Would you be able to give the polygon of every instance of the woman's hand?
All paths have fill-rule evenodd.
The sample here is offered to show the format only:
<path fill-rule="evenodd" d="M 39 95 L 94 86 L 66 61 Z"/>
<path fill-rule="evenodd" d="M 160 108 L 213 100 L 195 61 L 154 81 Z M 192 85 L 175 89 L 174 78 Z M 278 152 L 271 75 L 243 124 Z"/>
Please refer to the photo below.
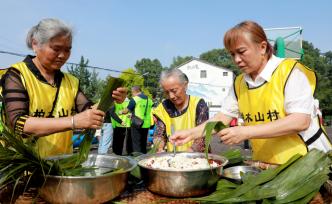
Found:
<path fill-rule="evenodd" d="M 184 130 L 176 131 L 169 139 L 169 141 L 173 144 L 175 143 L 178 147 L 178 145 L 182 145 L 190 141 L 195 139 L 191 131 L 191 129 L 187 129 L 189 130 Z"/>
<path fill-rule="evenodd" d="M 125 99 L 127 95 L 127 89 L 123 87 L 121 87 L 117 88 L 117 89 L 113 91 L 112 96 L 114 100 L 118 103 L 122 103 Z"/>
<path fill-rule="evenodd" d="M 232 127 L 226 128 L 217 133 L 216 135 L 220 137 L 221 141 L 225 144 L 229 145 L 238 144 L 247 139 L 249 139 L 249 136 L 248 131 L 245 126 L 234 126 L 236 127 Z"/>
<path fill-rule="evenodd" d="M 102 126 L 105 114 L 104 112 L 96 109 L 97 108 L 91 108 L 93 109 L 88 109 L 74 116 L 74 122 L 75 128 L 80 129 L 88 129 L 86 128 L 98 129 Z"/>

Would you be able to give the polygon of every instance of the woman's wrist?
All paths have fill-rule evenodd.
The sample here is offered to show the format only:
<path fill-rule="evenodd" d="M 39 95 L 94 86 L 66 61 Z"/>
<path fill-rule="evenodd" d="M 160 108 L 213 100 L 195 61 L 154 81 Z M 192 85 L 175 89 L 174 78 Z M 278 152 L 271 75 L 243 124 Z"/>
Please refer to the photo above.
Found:
<path fill-rule="evenodd" d="M 75 123 L 75 119 L 74 115 L 72 116 L 71 117 L 71 129 L 74 130 L 76 129 Z"/>
<path fill-rule="evenodd" d="M 199 138 L 202 137 L 200 133 L 198 132 L 200 132 L 197 127 L 187 130 L 189 131 L 189 137 L 190 137 L 194 140 Z"/>

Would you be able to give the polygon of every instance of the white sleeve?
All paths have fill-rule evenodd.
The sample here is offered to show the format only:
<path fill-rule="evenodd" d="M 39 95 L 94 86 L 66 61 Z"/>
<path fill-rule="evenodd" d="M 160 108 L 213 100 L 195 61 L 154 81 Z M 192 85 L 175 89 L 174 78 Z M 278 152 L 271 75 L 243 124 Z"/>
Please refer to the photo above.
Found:
<path fill-rule="evenodd" d="M 286 113 L 290 114 L 291 113 L 303 113 L 312 115 L 314 112 L 314 100 L 309 82 L 305 74 L 299 69 L 295 67 L 289 77 L 285 87 L 285 99 L 284 104 Z"/>
<path fill-rule="evenodd" d="M 239 110 L 237 98 L 236 98 L 234 90 L 234 86 L 232 86 L 229 91 L 228 94 L 222 103 L 221 112 L 226 115 L 231 117 L 238 118 L 239 116 Z"/>

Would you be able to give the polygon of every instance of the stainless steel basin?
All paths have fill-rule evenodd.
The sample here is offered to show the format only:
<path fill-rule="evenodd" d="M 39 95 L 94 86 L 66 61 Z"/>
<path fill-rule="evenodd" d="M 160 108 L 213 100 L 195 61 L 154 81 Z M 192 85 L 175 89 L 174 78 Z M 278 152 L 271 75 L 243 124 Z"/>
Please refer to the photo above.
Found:
<path fill-rule="evenodd" d="M 39 190 L 41 197 L 49 203 L 77 203 L 81 204 L 90 203 L 96 204 L 97 203 L 102 203 L 111 200 L 121 194 L 121 192 L 125 189 L 130 171 L 137 165 L 137 162 L 133 159 L 125 157 L 112 155 L 101 155 L 91 154 L 83 165 L 84 166 L 95 166 L 108 169 L 114 169 L 124 168 L 123 172 L 114 174 L 114 173 L 96 176 L 57 176 L 47 175 L 45 184 Z"/>
<path fill-rule="evenodd" d="M 219 166 L 214 168 L 210 168 L 195 170 L 183 170 L 179 171 L 171 170 L 165 170 L 149 168 L 142 165 L 138 162 L 140 169 L 142 177 L 147 187 L 151 192 L 166 196 L 177 197 L 188 197 L 202 195 L 206 194 L 214 190 L 220 175 L 222 174 L 223 166 L 227 164 L 228 160 L 224 157 L 219 156 L 217 155 L 209 154 L 209 158 L 221 164 Z M 173 153 L 160 153 L 156 154 L 143 155 L 138 157 L 138 161 L 149 158 L 154 157 L 161 157 L 167 155 L 173 155 Z M 187 157 L 196 158 L 205 158 L 205 153 L 176 153 L 183 155 Z"/>

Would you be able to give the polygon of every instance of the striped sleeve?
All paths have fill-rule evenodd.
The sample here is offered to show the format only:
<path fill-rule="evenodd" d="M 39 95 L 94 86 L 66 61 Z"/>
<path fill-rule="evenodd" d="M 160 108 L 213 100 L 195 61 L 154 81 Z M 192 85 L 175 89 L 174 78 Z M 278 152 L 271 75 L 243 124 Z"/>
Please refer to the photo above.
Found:
<path fill-rule="evenodd" d="M 16 121 L 14 129 L 15 130 L 15 134 L 19 135 L 23 137 L 27 137 L 28 136 L 25 132 L 24 134 L 24 130 L 23 132 L 25 123 L 29 116 L 27 115 L 22 115 L 24 116 L 20 116 Z"/>

